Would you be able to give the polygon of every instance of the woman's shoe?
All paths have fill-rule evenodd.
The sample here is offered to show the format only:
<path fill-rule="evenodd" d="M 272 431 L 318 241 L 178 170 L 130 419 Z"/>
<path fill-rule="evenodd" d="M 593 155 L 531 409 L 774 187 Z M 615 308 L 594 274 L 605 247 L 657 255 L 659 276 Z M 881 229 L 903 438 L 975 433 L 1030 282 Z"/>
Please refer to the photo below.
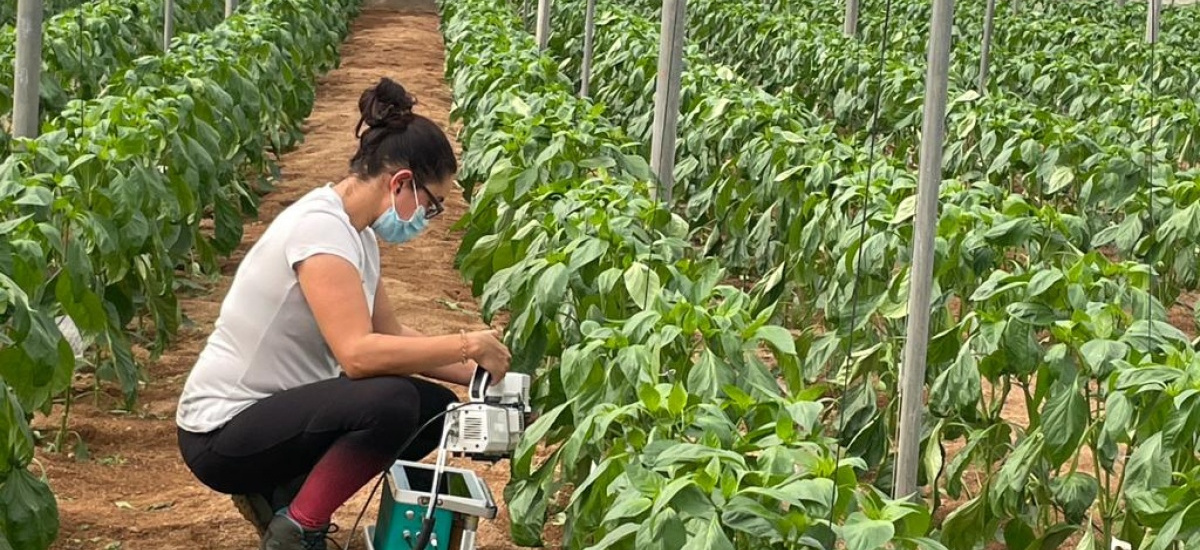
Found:
<path fill-rule="evenodd" d="M 237 494 L 231 495 L 231 499 L 241 515 L 255 527 L 256 531 L 260 538 L 265 534 L 268 526 L 274 518 L 274 511 L 265 497 L 258 494 L 248 494 L 242 495 Z"/>
<path fill-rule="evenodd" d="M 284 510 L 276 514 L 268 525 L 259 550 L 327 550 L 326 537 L 337 528 L 331 524 L 320 530 L 306 530 L 291 518 Z"/>
<path fill-rule="evenodd" d="M 275 488 L 269 495 L 256 493 L 231 495 L 231 499 L 242 516 L 254 526 L 260 538 L 264 535 L 268 526 L 278 511 L 286 509 L 298 493 L 306 480 L 307 474 L 297 477 Z"/>

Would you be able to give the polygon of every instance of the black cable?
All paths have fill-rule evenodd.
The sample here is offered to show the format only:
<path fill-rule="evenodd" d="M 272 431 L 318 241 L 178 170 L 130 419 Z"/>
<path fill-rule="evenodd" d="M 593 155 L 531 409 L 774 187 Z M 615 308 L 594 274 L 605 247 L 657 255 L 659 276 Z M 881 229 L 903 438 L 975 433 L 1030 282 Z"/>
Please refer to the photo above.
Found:
<path fill-rule="evenodd" d="M 387 472 L 385 469 L 380 475 L 367 498 L 348 535 L 347 542 L 344 550 L 350 550 L 354 539 L 354 535 L 374 496 L 380 485 L 386 477 Z M 469 402 L 451 406 L 430 418 L 415 431 L 410 436 L 401 447 L 397 454 L 399 458 L 415 440 L 417 436 L 436 420 L 440 418 L 448 413 L 470 404 Z"/>
<path fill-rule="evenodd" d="M 861 280 L 863 271 L 862 265 L 865 249 L 867 222 L 870 217 L 870 201 L 876 154 L 877 130 L 885 81 L 883 73 L 889 44 L 889 32 L 892 13 L 892 0 L 887 0 L 881 38 L 877 73 L 879 80 L 879 87 L 876 94 L 870 126 L 869 162 L 863 198 L 862 219 L 859 224 L 859 248 L 857 252 L 851 298 L 850 329 L 843 357 L 847 360 L 852 356 L 854 337 L 856 330 Z M 837 472 L 842 456 L 843 446 L 839 441 L 835 449 L 834 480 L 829 517 L 830 527 L 834 524 L 836 506 L 838 486 L 836 482 Z M 850 378 L 849 374 L 843 378 L 838 398 L 838 439 L 845 429 L 846 416 L 844 404 Z"/>

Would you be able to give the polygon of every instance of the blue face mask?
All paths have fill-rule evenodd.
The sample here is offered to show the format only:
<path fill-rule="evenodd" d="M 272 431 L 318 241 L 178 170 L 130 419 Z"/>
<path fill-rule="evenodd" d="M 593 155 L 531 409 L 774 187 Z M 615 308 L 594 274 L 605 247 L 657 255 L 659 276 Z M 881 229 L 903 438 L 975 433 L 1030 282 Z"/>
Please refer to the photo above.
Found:
<path fill-rule="evenodd" d="M 411 219 L 407 220 L 400 218 L 396 209 L 396 195 L 393 193 L 393 205 L 385 213 L 372 223 L 372 228 L 380 238 L 385 241 L 398 244 L 407 242 L 417 237 L 423 232 L 427 225 L 424 206 L 418 205 Z M 416 196 L 414 183 L 414 197 Z"/>

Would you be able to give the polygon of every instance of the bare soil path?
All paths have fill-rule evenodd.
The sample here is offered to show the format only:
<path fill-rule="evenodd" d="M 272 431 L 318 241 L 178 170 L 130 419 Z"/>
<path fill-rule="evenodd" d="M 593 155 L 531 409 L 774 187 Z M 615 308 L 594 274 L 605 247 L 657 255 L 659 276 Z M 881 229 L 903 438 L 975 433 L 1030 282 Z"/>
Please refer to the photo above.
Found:
<path fill-rule="evenodd" d="M 147 362 L 149 382 L 143 389 L 135 414 L 115 412 L 120 403 L 116 394 L 85 394 L 93 387 L 89 377 L 79 377 L 70 427 L 88 444 L 88 459 L 39 450 L 38 457 L 59 500 L 61 527 L 55 549 L 155 550 L 258 549 L 258 539 L 251 526 L 240 517 L 227 497 L 202 486 L 184 466 L 177 450 L 174 416 L 180 389 L 211 328 L 239 260 L 279 212 L 312 188 L 341 178 L 357 145 L 353 133 L 358 118 L 357 101 L 362 91 L 385 75 L 404 85 L 420 101 L 417 110 L 445 127 L 452 98 L 443 78 L 444 51 L 436 11 L 431 0 L 369 1 L 342 50 L 342 65 L 320 80 L 316 104 L 305 126 L 306 142 L 282 159 L 283 176 L 278 189 L 264 199 L 259 219 L 247 222 L 241 249 L 225 263 L 221 276 L 201 291 L 179 295 L 187 320 L 178 339 L 159 360 Z M 383 246 L 383 284 L 403 322 L 429 333 L 455 332 L 461 328 L 482 328 L 469 291 L 451 264 L 459 238 L 448 229 L 467 207 L 459 195 L 447 198 L 448 213 L 419 240 L 404 246 Z M 508 542 L 506 514 L 481 525 L 480 550 L 505 550 L 517 547 Z M 473 467 L 485 477 L 500 504 L 509 469 L 505 461 L 490 467 L 455 460 L 454 464 Z M 369 485 L 337 513 L 335 520 L 343 530 L 336 538 L 342 543 L 367 497 Z M 57 408 L 53 417 L 37 419 L 35 427 L 51 434 L 58 426 Z M 356 532 L 354 548 L 365 548 Z M 365 516 L 369 521 L 376 513 L 373 505 Z"/>

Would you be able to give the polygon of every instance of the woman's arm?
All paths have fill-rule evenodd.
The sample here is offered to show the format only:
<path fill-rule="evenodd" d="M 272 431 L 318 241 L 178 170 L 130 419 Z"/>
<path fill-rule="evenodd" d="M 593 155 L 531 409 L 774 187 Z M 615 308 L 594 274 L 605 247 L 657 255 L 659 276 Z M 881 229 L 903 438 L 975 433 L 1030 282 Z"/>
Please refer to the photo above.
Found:
<path fill-rule="evenodd" d="M 322 334 L 348 377 L 359 378 L 382 375 L 405 375 L 418 374 L 463 360 L 463 356 L 483 364 L 499 378 L 507 371 L 510 354 L 492 331 L 481 331 L 460 335 L 408 337 L 376 332 L 361 285 L 359 272 L 347 261 L 332 254 L 316 254 L 295 265 L 299 283 Z"/>
<path fill-rule="evenodd" d="M 397 319 L 389 298 L 381 283 L 377 288 L 374 302 L 373 325 L 376 332 L 404 337 L 425 337 L 420 332 L 400 323 Z M 461 360 L 455 363 L 427 370 L 419 374 L 439 380 L 464 386 L 469 385 L 476 367 L 475 361 L 469 360 L 465 365 Z"/>

